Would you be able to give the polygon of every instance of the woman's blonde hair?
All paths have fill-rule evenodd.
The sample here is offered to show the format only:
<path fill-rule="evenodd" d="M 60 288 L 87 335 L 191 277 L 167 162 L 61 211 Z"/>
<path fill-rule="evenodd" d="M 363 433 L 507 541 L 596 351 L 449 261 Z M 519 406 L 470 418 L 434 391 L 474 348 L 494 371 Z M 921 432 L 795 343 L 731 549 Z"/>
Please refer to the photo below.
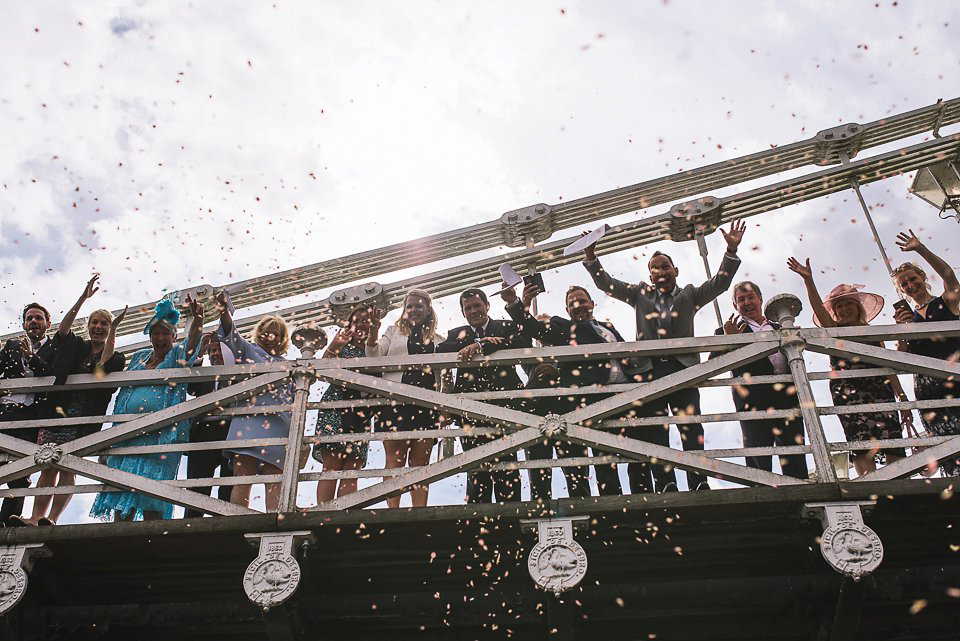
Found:
<path fill-rule="evenodd" d="M 437 323 L 436 314 L 432 306 L 432 296 L 426 291 L 419 289 L 410 289 L 406 294 L 403 302 L 401 315 L 396 324 L 401 335 L 409 335 L 412 330 L 412 326 L 410 322 L 406 317 L 405 312 L 406 304 L 411 296 L 416 296 L 425 299 L 429 310 L 427 318 L 425 319 L 423 340 L 428 342 L 433 340 L 437 337 L 436 332 Z"/>
<path fill-rule="evenodd" d="M 899 282 L 898 276 L 904 272 L 912 270 L 916 272 L 924 282 L 927 292 L 932 295 L 932 289 L 926 272 L 921 266 L 914 262 L 908 261 L 895 268 L 891 274 L 892 279 L 896 289 L 901 294 L 911 299 L 902 289 Z"/>
<path fill-rule="evenodd" d="M 87 322 L 89 325 L 89 320 L 95 315 L 100 315 L 107 319 L 108 323 L 112 324 L 114 320 L 113 314 L 109 311 L 105 309 L 97 309 L 92 312 L 88 315 Z"/>
<path fill-rule="evenodd" d="M 261 318 L 257 324 L 253 332 L 252 338 L 255 343 L 259 344 L 258 339 L 269 327 L 274 326 L 280 329 L 281 341 L 276 355 L 283 355 L 288 351 L 290 343 L 290 333 L 288 324 L 280 315 L 269 315 Z"/>

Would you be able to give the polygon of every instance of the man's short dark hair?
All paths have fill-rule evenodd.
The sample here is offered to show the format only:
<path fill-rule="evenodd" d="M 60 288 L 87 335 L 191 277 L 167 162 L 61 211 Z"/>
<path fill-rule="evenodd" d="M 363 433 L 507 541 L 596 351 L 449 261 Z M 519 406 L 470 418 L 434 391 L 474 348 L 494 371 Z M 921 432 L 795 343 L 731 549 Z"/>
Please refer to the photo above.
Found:
<path fill-rule="evenodd" d="M 667 254 L 660 251 L 655 251 L 652 255 L 650 260 L 659 256 L 663 256 L 667 258 L 670 262 L 671 266 L 675 267 L 675 264 L 671 256 Z"/>
<path fill-rule="evenodd" d="M 40 304 L 36 302 L 32 302 L 24 307 L 22 314 L 22 322 L 25 322 L 27 313 L 31 309 L 38 309 L 43 312 L 47 322 L 50 323 L 51 321 L 51 316 L 49 312 L 45 307 Z"/>
<path fill-rule="evenodd" d="M 484 303 L 488 305 L 488 300 L 486 295 L 481 289 L 477 288 L 470 288 L 461 293 L 459 300 L 460 300 L 461 309 L 462 309 L 464 300 L 475 296 L 479 296 Z"/>
<path fill-rule="evenodd" d="M 748 280 L 744 280 L 737 283 L 733 286 L 733 296 L 736 300 L 736 295 L 739 290 L 749 287 L 762 301 L 763 297 L 760 288 L 753 282 Z"/>
<path fill-rule="evenodd" d="M 565 296 L 565 301 L 573 291 L 582 291 L 586 295 L 588 299 L 592 301 L 592 297 L 587 289 L 581 286 L 577 285 L 572 285 L 568 287 Z"/>

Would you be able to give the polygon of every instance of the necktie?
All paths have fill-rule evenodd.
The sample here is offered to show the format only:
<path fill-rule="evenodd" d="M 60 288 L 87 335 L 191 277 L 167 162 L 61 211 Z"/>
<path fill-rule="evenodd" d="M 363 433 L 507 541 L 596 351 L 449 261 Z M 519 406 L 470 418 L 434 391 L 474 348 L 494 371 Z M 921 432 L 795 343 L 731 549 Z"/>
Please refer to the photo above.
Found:
<path fill-rule="evenodd" d="M 672 317 L 672 296 L 668 293 L 660 293 L 657 299 L 657 306 L 659 313 L 659 325 L 662 332 L 660 337 L 667 337 L 670 333 Z"/>
<path fill-rule="evenodd" d="M 475 335 L 477 339 L 481 339 L 484 338 L 484 329 L 483 327 L 479 327 L 475 329 Z"/>

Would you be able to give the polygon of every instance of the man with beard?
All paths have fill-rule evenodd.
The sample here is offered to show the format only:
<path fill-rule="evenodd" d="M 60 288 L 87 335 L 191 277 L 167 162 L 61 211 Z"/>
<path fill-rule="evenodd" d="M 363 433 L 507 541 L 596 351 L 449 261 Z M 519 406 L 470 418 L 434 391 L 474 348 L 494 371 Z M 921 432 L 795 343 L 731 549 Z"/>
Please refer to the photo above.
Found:
<path fill-rule="evenodd" d="M 48 363 L 53 357 L 53 344 L 46 334 L 51 325 L 50 313 L 41 305 L 35 302 L 24 307 L 22 318 L 22 328 L 27 336 L 17 339 L 9 339 L 0 351 L 0 379 L 12 379 L 52 375 L 52 370 Z M 29 393 L 0 394 L 0 422 L 31 420 L 38 417 L 37 407 L 44 400 L 41 396 Z M 4 527 L 11 516 L 22 514 L 24 497 L 5 498 L 0 506 L 0 527 Z M 1 433 L 36 444 L 38 428 L 0 430 Z M 9 488 L 26 488 L 30 486 L 29 476 L 7 482 Z"/>
<path fill-rule="evenodd" d="M 688 284 L 682 287 L 677 285 L 678 270 L 671 257 L 659 251 L 655 252 L 648 263 L 650 283 L 631 284 L 614 278 L 605 271 L 596 256 L 594 243 L 585 249 L 584 265 L 598 288 L 635 308 L 636 315 L 637 341 L 693 337 L 695 313 L 730 287 L 734 275 L 740 264 L 737 252 L 746 227 L 743 222 L 733 222 L 729 231 L 720 230 L 727 243 L 727 251 L 716 275 L 698 286 Z M 633 377 L 636 381 L 650 381 L 659 379 L 700 363 L 699 353 L 683 353 L 672 355 L 636 358 L 636 372 Z M 627 465 L 632 493 L 677 490 L 675 472 L 658 465 L 642 462 Z M 697 387 L 687 387 L 645 404 L 636 413 L 645 416 L 667 415 L 668 408 L 675 416 L 700 414 L 700 396 Z M 678 424 L 684 451 L 703 450 L 704 428 L 698 423 Z M 709 489 L 706 477 L 699 472 L 687 472 L 689 489 Z M 667 426 L 665 422 L 663 433 L 656 438 L 659 443 L 668 442 Z M 650 432 L 656 432 L 658 428 L 648 428 Z"/>

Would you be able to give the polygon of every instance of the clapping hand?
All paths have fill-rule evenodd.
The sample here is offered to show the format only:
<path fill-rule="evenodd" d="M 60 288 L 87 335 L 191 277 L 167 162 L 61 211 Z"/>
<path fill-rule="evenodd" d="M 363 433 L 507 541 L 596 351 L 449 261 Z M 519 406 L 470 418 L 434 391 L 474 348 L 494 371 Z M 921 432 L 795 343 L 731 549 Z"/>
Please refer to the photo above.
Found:
<path fill-rule="evenodd" d="M 721 227 L 720 231 L 724 238 L 727 244 L 727 248 L 730 253 L 736 253 L 737 250 L 741 242 L 746 229 L 746 224 L 742 221 L 734 221 L 731 225 L 729 232 L 724 230 Z"/>
<path fill-rule="evenodd" d="M 30 339 L 26 336 L 21 338 L 20 344 L 20 348 L 23 359 L 26 361 L 30 359 L 33 353 L 32 348 L 32 343 Z"/>
<path fill-rule="evenodd" d="M 218 292 L 215 298 L 215 302 L 217 310 L 221 313 L 229 311 L 229 295 L 226 290 L 222 290 Z"/>
<path fill-rule="evenodd" d="M 204 308 L 202 304 L 199 300 L 193 299 L 191 295 L 187 293 L 186 302 L 194 319 L 196 319 L 202 325 L 204 318 Z"/>
<path fill-rule="evenodd" d="M 905 252 L 912 251 L 919 251 L 924 245 L 910 228 L 909 233 L 903 232 L 898 233 L 896 243 L 901 250 Z"/>

